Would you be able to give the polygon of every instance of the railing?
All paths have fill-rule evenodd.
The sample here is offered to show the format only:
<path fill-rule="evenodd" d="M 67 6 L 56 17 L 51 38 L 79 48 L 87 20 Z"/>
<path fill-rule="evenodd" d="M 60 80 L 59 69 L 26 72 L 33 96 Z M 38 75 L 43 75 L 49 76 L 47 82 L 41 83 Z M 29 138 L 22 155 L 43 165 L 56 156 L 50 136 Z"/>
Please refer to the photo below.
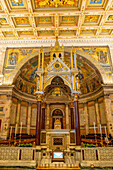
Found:
<path fill-rule="evenodd" d="M 100 148 L 98 147 L 94 148 L 82 148 L 81 151 L 81 166 L 91 166 L 92 162 L 93 163 L 95 167 L 106 167 L 110 166 L 108 167 L 113 167 L 113 147 L 104 147 L 106 148 L 102 147 Z"/>
<path fill-rule="evenodd" d="M 19 162 L 19 160 L 23 161 L 27 160 L 25 161 L 30 161 L 35 160 L 35 148 L 26 148 L 12 147 L 1 147 L 0 150 L 0 160 L 14 160 L 12 161 L 18 160 Z"/>

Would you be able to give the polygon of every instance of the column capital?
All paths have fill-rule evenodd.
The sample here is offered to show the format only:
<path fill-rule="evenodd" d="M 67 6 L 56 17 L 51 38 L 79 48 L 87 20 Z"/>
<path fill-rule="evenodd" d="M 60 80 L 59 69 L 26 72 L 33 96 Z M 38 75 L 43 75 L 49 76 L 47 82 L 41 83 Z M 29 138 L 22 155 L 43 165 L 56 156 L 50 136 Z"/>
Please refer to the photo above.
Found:
<path fill-rule="evenodd" d="M 69 102 L 69 107 L 72 108 L 74 108 L 74 103 L 72 101 L 70 104 Z"/>
<path fill-rule="evenodd" d="M 36 95 L 36 100 L 38 101 L 42 101 L 43 97 L 43 94 L 39 93 Z"/>
<path fill-rule="evenodd" d="M 46 106 L 46 103 L 42 103 L 41 106 L 43 108 L 47 107 Z"/>
<path fill-rule="evenodd" d="M 78 101 L 78 96 L 79 98 L 78 94 L 74 94 L 73 98 L 74 96 L 74 101 Z"/>

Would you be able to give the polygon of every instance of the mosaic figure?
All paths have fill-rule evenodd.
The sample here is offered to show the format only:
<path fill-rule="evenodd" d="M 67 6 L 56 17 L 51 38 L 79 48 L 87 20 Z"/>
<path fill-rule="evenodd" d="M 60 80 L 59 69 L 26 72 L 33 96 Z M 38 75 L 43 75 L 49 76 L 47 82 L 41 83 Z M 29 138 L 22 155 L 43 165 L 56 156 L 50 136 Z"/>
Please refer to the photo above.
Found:
<path fill-rule="evenodd" d="M 9 65 L 16 65 L 18 61 L 18 53 L 14 52 L 13 52 L 9 54 Z"/>
<path fill-rule="evenodd" d="M 34 86 L 32 86 L 31 89 L 31 94 L 35 93 L 34 92 Z"/>
<path fill-rule="evenodd" d="M 40 91 L 40 76 L 37 76 L 37 91 Z"/>
<path fill-rule="evenodd" d="M 107 52 L 103 52 L 102 50 L 99 52 L 97 52 L 98 60 L 99 62 L 104 64 L 108 63 L 107 58 Z"/>

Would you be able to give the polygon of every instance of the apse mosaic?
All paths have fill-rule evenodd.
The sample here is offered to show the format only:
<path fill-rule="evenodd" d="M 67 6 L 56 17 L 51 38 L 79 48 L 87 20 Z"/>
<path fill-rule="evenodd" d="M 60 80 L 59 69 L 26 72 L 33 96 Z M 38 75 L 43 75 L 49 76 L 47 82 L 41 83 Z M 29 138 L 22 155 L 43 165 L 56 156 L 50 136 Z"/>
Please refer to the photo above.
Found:
<path fill-rule="evenodd" d="M 97 76 L 96 72 L 95 71 L 86 60 L 86 59 L 81 56 L 77 55 L 77 65 L 79 72 L 78 76 L 79 76 L 81 87 L 80 85 L 81 91 L 81 93 L 84 94 L 90 92 L 92 92 L 98 88 L 101 84 L 101 78 Z M 35 89 L 37 80 L 37 74 L 36 74 L 38 62 L 37 60 L 37 56 L 28 61 L 21 69 L 21 73 L 20 74 L 16 80 L 15 84 L 17 88 L 23 92 L 31 94 L 34 94 Z M 15 49 L 17 48 L 13 48 L 11 49 L 7 49 L 7 56 L 6 65 L 5 69 L 7 70 L 7 74 L 9 73 L 10 75 L 11 70 L 15 68 L 23 58 L 32 53 L 37 51 L 37 55 L 38 53 L 38 49 L 36 48 L 21 48 Z M 107 68 L 110 68 L 110 62 L 109 49 L 106 47 L 79 47 L 76 49 L 83 51 L 84 51 L 84 53 L 88 54 L 92 57 L 99 62 L 99 64 L 103 66 L 105 70 L 107 69 L 106 75 L 109 72 L 110 75 L 110 70 Z M 70 53 L 65 53 L 64 58 L 64 60 L 70 64 Z M 46 68 L 49 62 L 48 58 L 50 57 L 47 55 L 45 55 L 44 62 L 44 67 Z M 67 75 L 67 79 L 69 80 L 69 78 Z M 45 64 L 46 62 L 46 66 Z"/>
<path fill-rule="evenodd" d="M 16 49 L 18 48 L 14 48 L 12 49 L 7 49 L 7 54 L 6 52 L 7 56 L 6 54 L 7 57 L 6 62 L 6 69 L 14 69 L 19 62 L 25 57 L 30 54 L 36 51 L 37 51 L 37 55 L 38 53 L 38 52 L 37 48 L 31 48 L 33 49 L 29 48 L 20 48 Z"/>
<path fill-rule="evenodd" d="M 100 48 L 93 47 L 89 48 L 86 47 L 82 48 L 79 49 L 83 49 L 81 50 L 89 54 L 90 55 L 100 63 L 101 65 L 106 66 L 110 66 L 109 55 L 109 51 L 107 47 L 101 47 L 103 48 L 98 47 Z"/>

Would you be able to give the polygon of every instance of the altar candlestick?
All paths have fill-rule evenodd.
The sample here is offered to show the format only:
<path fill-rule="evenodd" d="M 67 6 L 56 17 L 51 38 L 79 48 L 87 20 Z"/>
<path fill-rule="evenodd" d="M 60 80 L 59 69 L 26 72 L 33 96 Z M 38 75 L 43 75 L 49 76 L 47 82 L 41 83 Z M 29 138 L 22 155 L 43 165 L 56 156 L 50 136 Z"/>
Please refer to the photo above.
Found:
<path fill-rule="evenodd" d="M 93 122 L 94 126 L 94 133 L 96 134 L 95 122 Z"/>
<path fill-rule="evenodd" d="M 12 131 L 12 127 L 11 125 L 10 133 L 10 137 L 11 139 Z"/>
<path fill-rule="evenodd" d="M 20 133 L 21 135 L 22 131 L 22 123 L 21 121 Z"/>
<path fill-rule="evenodd" d="M 106 137 L 107 137 L 107 133 L 106 126 L 104 126 L 105 130 Z"/>
<path fill-rule="evenodd" d="M 100 134 L 102 134 L 101 123 L 100 125 Z"/>
<path fill-rule="evenodd" d="M 15 131 L 15 135 L 16 137 L 17 129 L 17 125 L 16 123 Z"/>

